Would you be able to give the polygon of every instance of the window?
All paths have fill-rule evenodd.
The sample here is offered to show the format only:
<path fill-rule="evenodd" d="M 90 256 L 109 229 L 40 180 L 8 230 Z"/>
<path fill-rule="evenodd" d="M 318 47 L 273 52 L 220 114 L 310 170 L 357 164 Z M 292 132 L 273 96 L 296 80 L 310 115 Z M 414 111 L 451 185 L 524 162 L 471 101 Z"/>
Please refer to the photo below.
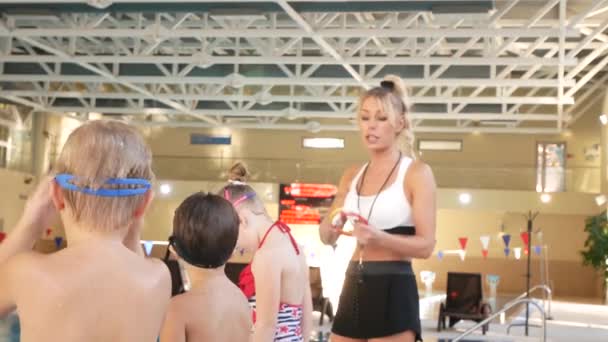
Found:
<path fill-rule="evenodd" d="M 10 132 L 9 128 L 4 126 L 0 126 L 0 168 L 5 168 L 7 165 L 7 152 L 9 136 Z"/>
<path fill-rule="evenodd" d="M 565 168 L 566 146 L 563 142 L 556 143 L 546 142 L 537 142 L 536 157 L 536 192 L 556 192 L 565 191 Z"/>
<path fill-rule="evenodd" d="M 303 138 L 302 143 L 304 148 L 311 148 L 332 149 L 344 149 L 344 139 L 338 138 Z"/>
<path fill-rule="evenodd" d="M 231 145 L 231 136 L 218 136 L 202 134 L 193 133 L 190 137 L 190 141 L 191 145 Z"/>
<path fill-rule="evenodd" d="M 6 142 L 8 140 L 10 132 L 9 128 L 5 126 L 0 125 L 0 141 Z"/>
<path fill-rule="evenodd" d="M 6 168 L 7 164 L 7 148 L 3 146 L 0 146 L 0 168 Z"/>
<path fill-rule="evenodd" d="M 418 140 L 418 150 L 421 151 L 462 151 L 462 140 Z"/>

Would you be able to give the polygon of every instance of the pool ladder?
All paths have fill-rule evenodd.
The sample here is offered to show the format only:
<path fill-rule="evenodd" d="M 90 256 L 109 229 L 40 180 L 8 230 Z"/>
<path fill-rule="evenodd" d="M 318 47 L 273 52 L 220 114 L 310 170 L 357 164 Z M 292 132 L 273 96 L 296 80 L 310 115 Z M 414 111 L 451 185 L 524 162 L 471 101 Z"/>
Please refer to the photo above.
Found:
<path fill-rule="evenodd" d="M 520 304 L 526 303 L 529 305 L 531 304 L 537 308 L 541 314 L 542 320 L 541 341 L 544 342 L 546 341 L 546 315 L 544 310 L 542 306 L 537 303 L 531 298 L 516 298 L 508 303 L 500 310 L 492 314 L 482 321 L 478 323 L 461 334 L 451 341 L 454 342 L 461 341 L 465 337 L 469 335 L 503 313 L 512 308 Z"/>

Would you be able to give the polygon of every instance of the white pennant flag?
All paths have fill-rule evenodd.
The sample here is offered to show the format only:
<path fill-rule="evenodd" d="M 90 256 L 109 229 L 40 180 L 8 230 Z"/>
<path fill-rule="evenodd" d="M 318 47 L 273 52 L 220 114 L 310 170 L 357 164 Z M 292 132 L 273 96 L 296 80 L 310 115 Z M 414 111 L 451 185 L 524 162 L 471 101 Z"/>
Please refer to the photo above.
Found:
<path fill-rule="evenodd" d="M 150 254 L 152 250 L 153 246 L 153 242 L 148 240 L 144 240 L 146 241 L 143 241 L 143 244 L 146 256 L 150 256 Z"/>
<path fill-rule="evenodd" d="M 518 247 L 513 249 L 514 253 L 516 259 L 519 260 L 521 257 L 521 248 Z"/>
<path fill-rule="evenodd" d="M 482 245 L 482 249 L 484 250 L 488 250 L 488 248 L 490 240 L 490 236 L 488 235 L 482 235 L 484 236 L 480 236 L 480 240 Z"/>

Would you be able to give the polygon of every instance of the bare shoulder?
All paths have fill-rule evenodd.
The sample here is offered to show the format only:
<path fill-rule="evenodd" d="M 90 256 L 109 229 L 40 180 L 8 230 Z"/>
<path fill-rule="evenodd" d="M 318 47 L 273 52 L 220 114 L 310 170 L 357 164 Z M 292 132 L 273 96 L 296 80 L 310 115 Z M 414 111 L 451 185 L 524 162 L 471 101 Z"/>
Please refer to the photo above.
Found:
<path fill-rule="evenodd" d="M 247 333 L 250 331 L 252 323 L 251 317 L 252 317 L 251 307 L 250 306 L 247 299 L 241 290 L 229 280 L 227 281 L 231 283 L 227 286 L 231 289 L 225 292 L 229 295 L 229 297 L 232 305 L 230 307 L 230 315 L 236 318 L 233 323 L 243 325 L 243 329 L 245 329 Z M 228 309 L 229 308 L 224 305 L 224 308 Z"/>
<path fill-rule="evenodd" d="M 342 175 L 340 182 L 340 185 L 349 185 L 355 177 L 358 172 L 363 166 L 364 165 L 352 165 L 345 169 L 345 170 Z"/>
<path fill-rule="evenodd" d="M 170 272 L 167 266 L 162 260 L 154 258 L 145 258 L 144 261 L 146 265 L 147 273 L 152 279 L 156 281 L 157 287 L 158 290 L 169 295 L 171 294 L 171 289 L 172 285 Z"/>
<path fill-rule="evenodd" d="M 252 260 L 251 265 L 252 271 L 258 269 L 264 265 L 272 264 L 274 259 L 278 256 L 280 257 L 280 253 L 278 252 L 276 248 L 265 248 L 257 250 Z"/>
<path fill-rule="evenodd" d="M 277 273 L 274 272 L 280 273 L 284 266 L 290 264 L 293 259 L 288 256 L 285 248 L 262 248 L 257 251 L 251 265 L 251 269 L 256 279 L 261 278 L 267 279 Z"/>
<path fill-rule="evenodd" d="M 298 244 L 299 253 L 298 256 L 300 263 L 303 267 L 308 267 L 308 264 L 306 256 L 304 252 L 304 246 L 300 244 Z"/>
<path fill-rule="evenodd" d="M 156 272 L 158 275 L 170 277 L 169 269 L 168 268 L 164 262 L 160 259 L 156 258 L 145 258 L 144 260 L 148 268 Z"/>
<path fill-rule="evenodd" d="M 45 258 L 41 253 L 33 252 L 20 253 L 12 257 L 4 263 L 3 267 L 8 274 L 12 277 L 18 277 L 26 274 L 30 277 L 34 275 L 47 272 L 47 268 L 45 264 L 49 261 L 49 258 Z"/>
<path fill-rule="evenodd" d="M 167 308 L 166 315 L 167 319 L 183 321 L 186 317 L 182 317 L 184 312 L 187 312 L 186 307 L 193 301 L 189 297 L 187 293 L 185 293 L 172 297 Z"/>
<path fill-rule="evenodd" d="M 50 285 L 49 278 L 54 276 L 53 272 L 49 267 L 45 266 L 48 261 L 43 255 L 34 252 L 21 253 L 10 258 L 0 266 L 0 278 L 7 280 L 1 287 L 8 291 L 15 299 L 24 296 L 31 296 L 32 292 L 37 288 L 44 289 Z"/>
<path fill-rule="evenodd" d="M 239 312 L 248 315 L 250 310 L 249 304 L 247 299 L 242 291 L 234 284 L 228 279 L 229 284 L 228 285 L 227 293 L 229 293 L 230 297 L 237 308 L 239 308 Z"/>
<path fill-rule="evenodd" d="M 418 185 L 424 185 L 428 186 L 432 184 L 434 186 L 435 182 L 433 172 L 430 166 L 423 161 L 418 159 L 413 160 L 407 171 L 405 179 L 406 185 L 410 184 L 411 186 Z"/>

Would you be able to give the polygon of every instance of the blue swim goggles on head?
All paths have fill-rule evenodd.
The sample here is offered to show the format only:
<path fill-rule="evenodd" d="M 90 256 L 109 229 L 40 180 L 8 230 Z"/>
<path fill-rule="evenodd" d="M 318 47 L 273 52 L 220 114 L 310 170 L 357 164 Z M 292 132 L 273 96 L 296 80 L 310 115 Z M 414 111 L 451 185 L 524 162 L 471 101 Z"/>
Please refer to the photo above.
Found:
<path fill-rule="evenodd" d="M 71 182 L 76 176 L 69 174 L 57 174 L 55 179 L 60 187 L 64 189 L 102 197 L 125 197 L 141 195 L 147 192 L 151 187 L 151 183 L 148 179 L 130 178 L 111 178 L 104 182 L 104 185 L 133 185 L 137 187 L 133 188 L 119 188 L 115 189 L 103 188 L 95 189 L 88 187 L 81 187 Z"/>

